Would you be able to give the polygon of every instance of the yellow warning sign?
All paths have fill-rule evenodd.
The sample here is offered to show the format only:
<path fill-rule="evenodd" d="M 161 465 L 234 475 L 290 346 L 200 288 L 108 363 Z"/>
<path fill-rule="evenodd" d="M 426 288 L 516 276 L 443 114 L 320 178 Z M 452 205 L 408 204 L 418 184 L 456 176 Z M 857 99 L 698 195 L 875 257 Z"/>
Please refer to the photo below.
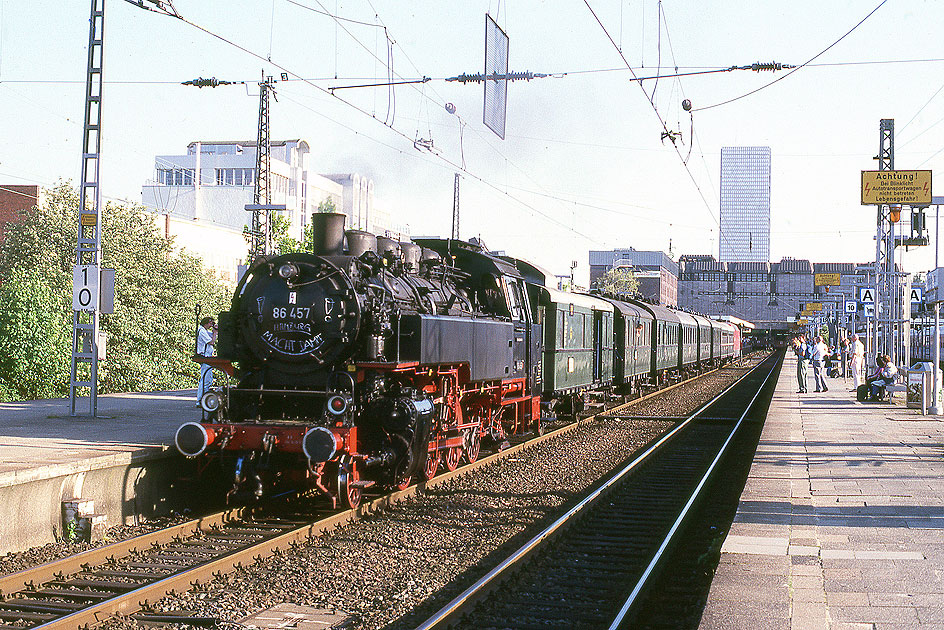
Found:
<path fill-rule="evenodd" d="M 804 317 L 812 316 L 814 312 L 803 309 L 800 314 L 800 315 Z"/>
<path fill-rule="evenodd" d="M 928 170 L 889 170 L 885 171 L 861 171 L 861 205 L 889 204 L 930 205 L 932 198 L 931 189 L 932 171 Z"/>
<path fill-rule="evenodd" d="M 840 273 L 817 273 L 814 277 L 814 282 L 815 286 L 840 286 Z"/>
<path fill-rule="evenodd" d="M 819 312 L 823 310 L 823 303 L 806 303 L 806 310 L 812 312 Z"/>
<path fill-rule="evenodd" d="M 805 326 L 809 323 L 807 319 L 803 318 L 802 318 L 797 321 L 797 323 L 801 326 Z"/>
<path fill-rule="evenodd" d="M 97 216 L 92 213 L 82 213 L 80 216 L 80 222 L 82 226 L 93 226 L 97 225 Z"/>

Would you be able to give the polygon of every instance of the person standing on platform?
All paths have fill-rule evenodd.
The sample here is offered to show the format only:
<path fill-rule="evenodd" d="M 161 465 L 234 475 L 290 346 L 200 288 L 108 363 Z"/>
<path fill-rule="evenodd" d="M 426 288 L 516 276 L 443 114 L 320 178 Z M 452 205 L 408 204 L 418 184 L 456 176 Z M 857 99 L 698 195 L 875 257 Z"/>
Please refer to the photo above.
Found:
<path fill-rule="evenodd" d="M 850 365 L 852 372 L 854 389 L 857 390 L 860 385 L 864 383 L 863 377 L 864 363 L 864 347 L 857 335 L 853 334 L 852 337 Z"/>
<path fill-rule="evenodd" d="M 816 336 L 811 351 L 811 359 L 814 375 L 815 392 L 823 392 L 828 391 L 825 379 L 825 358 L 830 351 L 820 336 Z"/>
<path fill-rule="evenodd" d="M 210 357 L 214 356 L 217 329 L 214 319 L 208 316 L 203 318 L 198 329 L 196 353 L 204 357 Z M 213 378 L 212 367 L 205 363 L 201 363 L 200 374 L 197 391 L 197 406 L 199 406 L 202 398 L 205 393 L 213 384 Z"/>
<path fill-rule="evenodd" d="M 808 380 L 806 363 L 809 351 L 804 335 L 800 334 L 794 339 L 794 350 L 797 356 L 797 369 L 798 393 L 807 393 L 807 386 Z"/>

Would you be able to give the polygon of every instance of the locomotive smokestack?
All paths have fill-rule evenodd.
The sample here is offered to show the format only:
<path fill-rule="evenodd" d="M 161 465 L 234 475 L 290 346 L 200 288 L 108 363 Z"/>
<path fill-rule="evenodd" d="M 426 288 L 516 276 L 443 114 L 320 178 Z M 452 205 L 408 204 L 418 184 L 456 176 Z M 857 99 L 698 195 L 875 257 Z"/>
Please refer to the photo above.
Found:
<path fill-rule="evenodd" d="M 359 257 L 367 251 L 377 252 L 377 237 L 369 232 L 357 230 L 347 230 L 345 233 L 347 238 L 348 252 L 349 256 Z"/>
<path fill-rule="evenodd" d="M 419 268 L 419 264 L 421 252 L 421 247 L 415 243 L 409 242 L 401 242 L 400 245 L 402 260 L 406 268 L 412 271 L 417 271 Z"/>
<path fill-rule="evenodd" d="M 312 217 L 313 237 L 313 250 L 316 255 L 330 256 L 343 255 L 345 213 L 314 213 Z"/>

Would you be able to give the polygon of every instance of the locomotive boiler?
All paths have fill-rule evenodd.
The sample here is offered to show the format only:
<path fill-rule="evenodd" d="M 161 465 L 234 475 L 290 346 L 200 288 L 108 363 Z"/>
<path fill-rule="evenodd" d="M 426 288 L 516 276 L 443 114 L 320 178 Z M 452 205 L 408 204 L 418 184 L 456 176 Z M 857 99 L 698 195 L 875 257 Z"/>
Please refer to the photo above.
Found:
<path fill-rule="evenodd" d="M 441 465 L 454 470 L 462 460 L 475 461 L 483 440 L 503 441 L 508 433 L 539 429 L 540 413 L 542 335 L 517 267 L 468 242 L 434 239 L 419 244 L 398 242 L 359 231 L 344 231 L 344 214 L 315 214 L 315 254 L 295 253 L 259 259 L 239 282 L 229 310 L 219 315 L 218 357 L 206 361 L 234 376 L 237 384 L 208 392 L 201 402 L 204 418 L 178 428 L 176 445 L 185 456 L 201 456 L 202 466 L 218 460 L 233 478 L 229 496 L 245 490 L 258 496 L 280 486 L 316 488 L 337 504 L 355 508 L 368 487 L 405 487 L 413 479 L 430 479 Z"/>

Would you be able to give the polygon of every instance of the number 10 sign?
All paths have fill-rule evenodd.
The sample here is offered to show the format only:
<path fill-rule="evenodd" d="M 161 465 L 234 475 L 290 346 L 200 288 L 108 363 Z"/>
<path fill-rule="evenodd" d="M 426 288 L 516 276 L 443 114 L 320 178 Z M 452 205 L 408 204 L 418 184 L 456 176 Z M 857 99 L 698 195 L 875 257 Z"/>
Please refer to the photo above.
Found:
<path fill-rule="evenodd" d="M 95 311 L 98 305 L 99 283 L 98 268 L 94 265 L 75 265 L 73 269 L 73 311 Z"/>

